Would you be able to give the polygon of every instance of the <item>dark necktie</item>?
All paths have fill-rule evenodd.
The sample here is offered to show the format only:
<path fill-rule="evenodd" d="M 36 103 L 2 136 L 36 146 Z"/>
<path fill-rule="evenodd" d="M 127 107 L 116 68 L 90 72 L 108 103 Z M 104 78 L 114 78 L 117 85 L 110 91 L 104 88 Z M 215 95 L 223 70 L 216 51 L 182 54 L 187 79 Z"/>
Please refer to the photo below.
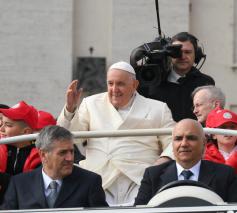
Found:
<path fill-rule="evenodd" d="M 47 198 L 48 206 L 51 208 L 55 207 L 54 206 L 54 204 L 56 200 L 58 194 L 57 189 L 57 185 L 58 185 L 56 181 L 52 181 L 49 185 L 50 193 Z"/>
<path fill-rule="evenodd" d="M 189 170 L 183 170 L 181 173 L 181 174 L 184 178 L 184 180 L 189 180 L 189 178 L 194 174 Z"/>
<path fill-rule="evenodd" d="M 176 81 L 180 83 L 178 84 L 182 84 L 185 80 L 185 77 L 181 77 Z"/>

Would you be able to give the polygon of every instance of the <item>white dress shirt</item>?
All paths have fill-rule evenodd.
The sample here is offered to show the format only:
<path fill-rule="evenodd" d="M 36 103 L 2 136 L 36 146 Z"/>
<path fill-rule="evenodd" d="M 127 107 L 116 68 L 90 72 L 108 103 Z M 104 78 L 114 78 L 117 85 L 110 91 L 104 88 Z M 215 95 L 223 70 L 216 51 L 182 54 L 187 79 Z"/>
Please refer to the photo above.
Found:
<path fill-rule="evenodd" d="M 186 75 L 182 76 L 178 74 L 173 70 L 171 70 L 171 71 L 167 79 L 168 79 L 169 82 L 173 82 L 174 83 L 179 84 L 178 79 L 182 77 L 186 77 L 184 76 Z"/>
<path fill-rule="evenodd" d="M 49 185 L 52 181 L 56 181 L 58 185 L 57 190 L 59 192 L 61 188 L 62 182 L 62 180 L 58 179 L 60 180 L 54 180 L 47 175 L 43 170 L 42 168 L 42 173 L 44 185 L 44 193 L 46 197 L 50 194 L 51 190 L 50 191 Z"/>
<path fill-rule="evenodd" d="M 201 161 L 199 161 L 199 162 L 192 167 L 193 168 L 187 169 L 190 170 L 193 174 L 189 179 L 189 180 L 198 181 L 199 174 L 200 170 Z M 182 174 L 180 173 L 184 170 L 188 170 L 186 169 L 184 169 L 181 165 L 176 162 L 177 172 L 178 181 L 179 180 L 184 180 L 184 178 Z"/>

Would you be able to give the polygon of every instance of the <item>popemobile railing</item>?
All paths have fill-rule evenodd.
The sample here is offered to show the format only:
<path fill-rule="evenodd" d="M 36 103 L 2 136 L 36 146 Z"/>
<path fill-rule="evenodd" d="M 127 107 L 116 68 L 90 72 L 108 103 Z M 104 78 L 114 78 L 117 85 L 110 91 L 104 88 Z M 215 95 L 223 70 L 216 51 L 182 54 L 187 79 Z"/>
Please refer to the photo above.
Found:
<path fill-rule="evenodd" d="M 48 209 L 44 209 L 22 210 L 8 210 L 0 211 L 1 212 L 15 213 L 30 212 L 44 213 L 51 212 L 62 212 L 73 213 L 78 212 L 83 213 L 81 212 L 90 213 L 103 213 L 101 212 L 110 213 L 118 213 L 122 212 L 135 213 L 147 213 L 170 212 L 216 212 L 237 213 L 237 204 L 229 204 L 225 203 L 227 204 L 223 204 L 211 206 L 203 206 L 197 207 L 199 206 L 185 207 L 172 207 L 166 208 L 162 207 L 162 208 L 155 207 L 153 208 L 144 206 L 130 207 L 119 207 L 97 208 L 82 208 Z M 165 128 L 161 129 L 133 129 L 127 130 L 105 131 L 88 131 L 72 132 L 75 138 L 92 138 L 115 137 L 142 136 L 149 136 L 170 135 L 172 132 L 172 128 Z M 39 134 L 37 133 L 34 134 L 24 135 L 0 139 L 0 144 L 5 144 L 16 143 L 18 142 L 35 140 Z M 216 129 L 208 128 L 204 128 L 205 134 L 213 134 L 228 135 L 237 136 L 237 130 Z"/>
<path fill-rule="evenodd" d="M 164 128 L 160 129 L 135 129 L 125 130 L 105 131 L 82 131 L 72 132 L 75 138 L 98 138 L 109 137 L 113 137 L 142 136 L 153 136 L 166 135 L 170 135 L 172 132 L 172 128 Z M 0 144 L 7 144 L 25 141 L 29 141 L 34 140 L 37 138 L 38 133 L 34 133 L 34 134 L 15 136 L 15 137 L 4 138 L 0 139 Z M 204 128 L 205 135 L 206 134 L 211 134 L 230 135 L 237 136 L 237 130 L 218 129 L 216 128 Z"/>

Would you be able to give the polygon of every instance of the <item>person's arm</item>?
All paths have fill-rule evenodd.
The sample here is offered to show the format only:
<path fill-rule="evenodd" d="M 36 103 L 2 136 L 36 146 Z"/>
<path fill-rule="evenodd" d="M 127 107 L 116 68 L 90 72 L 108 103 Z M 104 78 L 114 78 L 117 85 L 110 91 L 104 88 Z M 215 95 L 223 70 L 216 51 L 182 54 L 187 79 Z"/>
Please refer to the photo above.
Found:
<path fill-rule="evenodd" d="M 89 195 L 88 201 L 89 199 L 89 207 L 107 207 L 108 205 L 105 198 L 105 193 L 102 187 L 102 181 L 101 176 L 97 175 L 96 176 L 94 179 L 93 183 L 91 183 L 89 194 L 88 197 Z"/>
<path fill-rule="evenodd" d="M 237 203 L 237 175 L 235 174 L 233 169 L 231 169 L 228 176 L 228 181 L 226 189 L 227 188 L 228 188 L 227 195 L 227 199 L 226 201 L 230 203 Z"/>
<path fill-rule="evenodd" d="M 169 159 L 174 159 L 172 143 L 172 136 L 170 135 L 166 135 L 162 136 L 159 136 L 158 139 L 160 140 L 162 147 L 162 151 L 163 151 L 160 156 L 158 160 L 157 159 L 157 164 L 160 164 L 159 161 L 161 162 L 162 161 L 164 162 L 168 160 Z M 161 128 L 173 128 L 175 124 L 174 120 L 173 120 L 171 111 L 170 110 L 166 104 L 165 104 L 163 113 L 162 114 Z M 165 159 L 162 159 L 163 158 Z"/>
<path fill-rule="evenodd" d="M 160 156 L 157 160 L 154 165 L 159 165 L 167 162 L 172 160 L 170 157 L 166 156 Z"/>
<path fill-rule="evenodd" d="M 10 175 L 6 173 L 0 173 L 0 204 L 2 204 L 5 192 L 7 189 L 10 178 Z"/>
<path fill-rule="evenodd" d="M 0 208 L 2 209 L 9 210 L 17 209 L 19 208 L 18 205 L 18 201 L 17 197 L 16 186 L 15 186 L 16 184 L 14 180 L 14 177 L 11 178 L 11 179 L 8 187 L 4 197 L 3 204 Z"/>
<path fill-rule="evenodd" d="M 70 122 L 74 116 L 79 105 L 80 105 L 82 90 L 82 88 L 81 87 L 78 91 L 78 80 L 75 80 L 71 82 L 67 89 L 66 94 L 66 103 L 57 120 L 57 124 L 64 127 L 68 129 L 70 128 Z"/>
<path fill-rule="evenodd" d="M 75 80 L 71 82 L 67 89 L 66 94 L 66 107 L 67 111 L 71 113 L 75 112 L 76 108 L 78 107 L 80 103 L 80 99 L 82 92 L 82 88 L 78 89 L 78 80 Z"/>

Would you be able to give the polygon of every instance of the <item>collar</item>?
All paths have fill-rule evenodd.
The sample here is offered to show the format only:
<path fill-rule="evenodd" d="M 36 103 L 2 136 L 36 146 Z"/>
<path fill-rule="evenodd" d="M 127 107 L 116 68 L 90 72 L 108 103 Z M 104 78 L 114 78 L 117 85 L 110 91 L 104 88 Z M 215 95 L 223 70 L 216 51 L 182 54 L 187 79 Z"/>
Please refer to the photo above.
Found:
<path fill-rule="evenodd" d="M 230 153 L 229 153 L 219 149 L 219 151 L 223 156 L 226 161 L 233 153 L 237 151 L 237 147 L 236 145 Z"/>
<path fill-rule="evenodd" d="M 42 167 L 42 173 L 44 185 L 45 192 L 48 188 L 49 186 L 49 184 L 54 180 L 46 174 L 43 169 Z M 58 179 L 53 181 L 56 181 L 59 186 L 59 188 L 60 188 L 62 184 L 62 180 L 60 179 Z"/>
<path fill-rule="evenodd" d="M 192 167 L 188 169 L 189 170 L 194 174 L 190 177 L 190 180 L 194 180 L 197 181 L 199 176 L 200 169 L 201 163 L 201 159 L 199 162 Z M 187 170 L 187 169 L 184 169 L 179 163 L 178 165 L 178 161 L 177 163 L 176 161 L 177 173 L 178 180 L 183 180 L 183 175 L 182 177 L 181 173 L 183 170 Z"/>
<path fill-rule="evenodd" d="M 177 83 L 178 85 L 178 81 L 177 80 L 181 77 L 186 77 L 184 76 L 186 75 L 182 76 L 177 73 L 172 69 L 168 76 L 167 80 L 170 82 Z"/>

